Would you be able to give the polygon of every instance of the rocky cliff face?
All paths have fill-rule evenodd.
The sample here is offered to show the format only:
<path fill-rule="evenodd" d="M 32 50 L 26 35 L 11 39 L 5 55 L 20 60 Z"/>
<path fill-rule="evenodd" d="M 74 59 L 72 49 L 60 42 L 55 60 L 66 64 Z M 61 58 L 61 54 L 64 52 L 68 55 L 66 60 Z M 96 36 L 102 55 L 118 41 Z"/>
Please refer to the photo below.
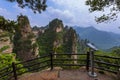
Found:
<path fill-rule="evenodd" d="M 55 33 L 55 36 L 53 37 L 55 37 L 53 41 L 53 50 L 54 54 L 57 54 L 57 50 L 63 43 L 62 35 L 61 34 L 63 31 L 64 26 L 63 25 L 62 21 L 58 19 L 55 19 L 49 23 L 49 29 Z M 55 57 L 56 57 L 56 56 L 55 55 Z"/>
<path fill-rule="evenodd" d="M 73 37 L 72 48 L 72 54 L 77 54 L 77 37 L 76 32 L 73 33 Z M 77 55 L 73 55 L 73 57 L 72 55 L 73 59 L 77 59 Z M 74 61 L 74 64 L 77 64 L 77 61 Z"/>
<path fill-rule="evenodd" d="M 64 36 L 64 42 L 67 53 L 72 54 L 77 54 L 77 35 L 75 30 L 71 27 L 67 29 L 66 28 L 66 32 Z M 74 56 L 70 56 L 72 57 L 70 58 L 77 59 L 77 55 L 72 55 Z M 75 64 L 78 62 L 74 61 Z"/>
<path fill-rule="evenodd" d="M 74 29 L 72 28 L 65 28 L 63 25 L 62 21 L 58 19 L 55 19 L 49 23 L 47 27 L 47 29 L 45 29 L 44 33 L 41 33 L 38 38 L 38 43 L 40 44 L 39 46 L 40 54 L 49 53 L 51 51 L 55 54 L 60 53 L 58 54 L 62 53 L 75 54 L 77 54 L 77 44 L 76 46 L 77 42 L 77 35 Z M 71 57 L 76 59 L 78 57 L 76 56 L 71 56 Z"/>
<path fill-rule="evenodd" d="M 12 43 L 14 43 L 14 47 L 13 50 L 17 55 L 17 57 L 24 61 L 27 60 L 29 60 L 37 57 L 38 55 L 37 48 L 38 50 L 37 46 L 35 36 L 32 31 L 30 26 L 28 18 L 25 16 L 22 15 L 18 17 L 18 29 L 15 34 L 14 38 L 14 42 Z"/>
<path fill-rule="evenodd" d="M 59 32 L 63 31 L 64 26 L 63 25 L 62 21 L 56 18 L 57 19 L 52 20 L 49 24 L 48 26 L 49 28 L 50 29 L 58 33 Z"/>
<path fill-rule="evenodd" d="M 12 44 L 10 38 L 10 33 L 6 31 L 4 31 L 0 29 L 0 52 L 3 53 L 12 53 Z"/>

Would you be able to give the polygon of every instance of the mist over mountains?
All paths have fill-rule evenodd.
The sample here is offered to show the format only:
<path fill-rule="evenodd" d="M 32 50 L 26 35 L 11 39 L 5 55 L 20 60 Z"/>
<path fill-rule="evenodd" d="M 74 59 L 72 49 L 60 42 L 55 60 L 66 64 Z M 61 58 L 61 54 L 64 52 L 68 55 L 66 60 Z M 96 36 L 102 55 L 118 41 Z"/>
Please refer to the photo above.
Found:
<path fill-rule="evenodd" d="M 120 44 L 120 34 L 116 34 L 111 32 L 102 31 L 98 30 L 91 26 L 92 27 L 87 27 L 85 28 L 77 26 L 72 27 L 76 30 L 77 34 L 79 34 L 81 39 L 87 39 L 92 43 L 99 49 L 102 49 L 103 50 L 111 48 L 115 46 L 119 46 Z"/>

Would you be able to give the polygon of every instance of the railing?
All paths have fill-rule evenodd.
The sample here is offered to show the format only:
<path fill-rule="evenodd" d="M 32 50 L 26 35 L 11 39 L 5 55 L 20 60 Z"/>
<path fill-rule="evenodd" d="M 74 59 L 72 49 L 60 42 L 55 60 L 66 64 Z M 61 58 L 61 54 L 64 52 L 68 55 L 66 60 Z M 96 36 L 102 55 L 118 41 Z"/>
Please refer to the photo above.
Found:
<path fill-rule="evenodd" d="M 18 76 L 22 75 L 22 74 L 30 72 L 34 72 L 44 70 L 48 68 L 50 68 L 50 70 L 53 70 L 53 66 L 54 67 L 58 66 L 63 68 L 64 69 L 69 69 L 73 68 L 75 69 L 80 67 L 81 66 L 86 66 L 86 70 L 89 71 L 90 65 L 90 54 L 89 52 L 86 54 L 47 54 L 43 55 L 38 58 L 33 59 L 26 61 L 18 63 L 14 63 L 14 62 L 9 66 L 5 68 L 0 70 L 0 80 L 17 80 Z M 93 61 L 95 65 L 94 64 L 94 68 L 96 68 L 102 70 L 108 71 L 110 72 L 117 73 L 119 68 L 120 68 L 120 62 L 119 64 L 120 58 L 111 57 L 107 56 L 94 55 L 94 59 Z M 116 60 L 115 62 L 117 63 L 105 62 L 108 58 L 111 59 Z M 104 57 L 105 59 L 105 60 L 103 59 Z M 76 56 L 78 57 L 73 57 Z M 101 59 L 102 57 L 102 61 Z"/>
<path fill-rule="evenodd" d="M 49 67 L 50 65 L 50 61 L 51 63 L 50 58 L 50 54 L 47 54 L 42 56 L 38 58 L 37 58 L 22 62 L 18 63 L 12 62 L 14 63 L 10 64 L 12 65 L 0 70 L 0 80 L 19 80 L 17 78 L 18 76 L 28 72 L 33 72 L 42 70 Z"/>
<path fill-rule="evenodd" d="M 94 59 L 95 65 L 94 67 L 98 69 L 108 71 L 113 73 L 117 73 L 119 71 L 120 67 L 120 58 L 113 57 L 107 56 L 94 55 L 95 57 L 95 61 Z M 111 61 L 108 61 L 108 58 L 110 60 L 111 58 Z M 113 64 L 113 62 L 114 62 L 114 63 Z"/>
<path fill-rule="evenodd" d="M 11 70 L 12 66 L 7 66 L 9 67 L 6 67 L 0 70 L 0 80 L 5 80 L 5 79 L 9 80 L 12 79 L 13 75 L 13 70 Z M 7 77 L 8 75 L 10 77 L 7 78 Z"/>
<path fill-rule="evenodd" d="M 96 55 L 93 54 L 93 58 L 92 56 L 93 60 L 94 61 L 92 61 L 94 66 L 92 67 L 98 69 L 105 71 L 111 72 L 117 74 L 120 68 L 120 58 L 112 57 L 108 56 Z M 86 67 L 87 71 L 89 71 L 89 67 L 91 67 L 90 62 L 91 61 L 90 57 L 90 53 L 88 51 L 87 56 L 87 63 Z M 114 62 L 114 63 L 113 64 L 113 62 Z"/>

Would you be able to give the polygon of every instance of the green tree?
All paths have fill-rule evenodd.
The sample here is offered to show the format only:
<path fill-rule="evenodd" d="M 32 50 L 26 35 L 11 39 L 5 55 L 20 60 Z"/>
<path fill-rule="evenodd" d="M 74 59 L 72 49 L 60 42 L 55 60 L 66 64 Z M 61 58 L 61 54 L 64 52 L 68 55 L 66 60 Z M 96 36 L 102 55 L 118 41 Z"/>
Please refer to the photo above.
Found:
<path fill-rule="evenodd" d="M 104 14 L 99 17 L 95 17 L 95 20 L 99 23 L 103 22 L 107 22 L 111 20 L 115 21 L 117 18 L 120 11 L 120 1 L 118 0 L 87 0 L 86 2 L 86 6 L 87 4 L 90 8 L 89 9 L 90 12 L 100 11 L 105 12 L 107 8 L 108 10 L 109 8 L 109 13 L 108 14 L 102 13 Z"/>
<path fill-rule="evenodd" d="M 2 16 L 0 16 L 0 30 L 2 30 L 2 32 L 0 34 L 0 38 L 3 37 L 8 36 L 11 42 L 13 41 L 13 36 L 18 27 L 18 25 L 16 21 L 12 20 L 8 20 L 6 19 Z"/>
<path fill-rule="evenodd" d="M 11 20 L 7 20 L 2 16 L 0 16 L 0 29 L 4 30 L 2 31 L 7 31 L 11 33 L 14 33 L 16 28 L 17 28 L 17 24 L 16 21 Z"/>
<path fill-rule="evenodd" d="M 15 54 L 11 53 L 12 54 L 4 54 L 0 52 L 0 62 L 1 66 L 0 64 L 0 69 L 6 67 L 7 66 L 9 66 L 13 63 L 11 62 L 15 62 Z"/>
<path fill-rule="evenodd" d="M 39 36 L 38 39 L 39 49 L 39 53 L 42 54 L 53 52 L 57 52 L 56 51 L 60 52 L 61 47 L 59 47 L 59 49 L 57 49 L 58 47 L 55 46 L 57 45 L 60 44 L 62 44 L 62 37 L 63 33 L 62 35 L 63 32 L 62 31 L 60 32 L 55 31 L 59 28 L 63 29 L 61 28 L 63 28 L 63 24 L 61 20 L 57 19 L 54 19 L 54 20 L 50 22 L 48 26 L 47 25 L 44 29 L 43 28 L 44 32 L 41 31 Z M 54 43 L 54 41 L 55 43 L 56 41 L 56 45 Z M 42 28 L 41 29 L 42 31 Z"/>
<path fill-rule="evenodd" d="M 38 12 L 41 13 L 41 11 L 45 11 L 47 6 L 46 4 L 46 0 L 8 0 L 6 1 L 13 2 L 17 2 L 19 7 L 23 8 L 27 7 L 31 9 L 31 11 L 32 9 L 34 13 Z"/>
<path fill-rule="evenodd" d="M 11 2 L 16 2 L 17 3 L 19 7 L 23 8 L 27 7 L 31 9 L 31 11 L 32 9 L 34 13 L 39 12 L 37 13 L 41 13 L 41 11 L 45 11 L 47 6 L 46 4 L 46 0 L 5 0 Z M 2 16 L 0 16 L 0 29 L 10 31 L 8 32 L 13 32 L 15 27 L 16 27 L 16 21 L 11 20 L 7 20 Z"/>
<path fill-rule="evenodd" d="M 120 57 L 120 47 L 117 47 L 113 49 L 112 52 L 113 53 L 118 57 Z"/>
<path fill-rule="evenodd" d="M 16 32 L 14 36 L 13 45 L 13 52 L 17 54 L 16 56 L 20 59 L 23 60 L 27 60 L 37 57 L 36 53 L 35 52 L 35 51 L 37 47 L 35 35 L 32 33 L 31 28 L 29 22 L 29 18 L 28 20 L 27 16 L 19 15 L 17 21 L 18 19 L 18 30 L 17 28 Z"/>
<path fill-rule="evenodd" d="M 71 26 L 66 32 L 64 36 L 64 47 L 66 52 L 68 53 L 72 53 L 72 48 L 74 43 L 73 43 L 75 36 L 73 36 L 77 33 L 75 31 Z"/>

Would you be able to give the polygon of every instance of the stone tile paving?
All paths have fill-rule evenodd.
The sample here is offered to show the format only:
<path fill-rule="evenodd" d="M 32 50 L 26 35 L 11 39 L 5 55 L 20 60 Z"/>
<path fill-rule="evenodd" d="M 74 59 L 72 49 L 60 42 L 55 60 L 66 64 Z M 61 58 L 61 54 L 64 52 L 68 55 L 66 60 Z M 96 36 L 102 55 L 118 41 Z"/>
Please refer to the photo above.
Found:
<path fill-rule="evenodd" d="M 79 70 L 55 70 L 51 71 L 49 70 L 33 73 L 28 73 L 23 75 L 19 77 L 19 80 L 115 80 L 115 75 L 112 74 L 107 72 L 105 74 L 101 74 L 97 72 L 97 77 L 94 78 L 89 76 L 87 71 L 85 69 L 81 69 Z"/>

